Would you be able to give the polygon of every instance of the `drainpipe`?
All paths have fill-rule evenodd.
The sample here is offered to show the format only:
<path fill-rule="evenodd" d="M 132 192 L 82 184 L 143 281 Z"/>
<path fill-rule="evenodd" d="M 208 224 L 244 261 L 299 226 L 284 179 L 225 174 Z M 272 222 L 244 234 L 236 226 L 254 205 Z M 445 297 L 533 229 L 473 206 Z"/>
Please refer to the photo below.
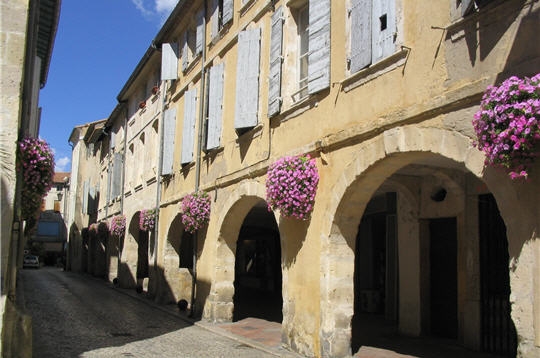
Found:
<path fill-rule="evenodd" d="M 156 175 L 156 204 L 155 208 L 156 216 L 155 214 L 154 237 L 154 271 L 157 267 L 158 247 L 158 236 L 159 212 L 161 197 L 161 175 L 163 164 L 163 158 L 162 151 L 163 153 L 164 123 L 164 112 L 166 104 L 166 97 L 168 86 L 170 80 L 165 80 L 163 84 L 162 95 L 162 100 L 160 117 L 159 128 L 159 138 L 158 167 Z"/>
<path fill-rule="evenodd" d="M 200 184 L 201 156 L 202 146 L 203 126 L 205 94 L 205 72 L 206 50 L 206 27 L 207 1 L 204 0 L 203 4 L 204 10 L 202 29 L 203 29 L 202 39 L 203 39 L 201 58 L 201 86 L 200 93 L 201 99 L 199 102 L 198 140 L 197 149 L 195 179 L 195 192 L 198 192 Z M 197 230 L 193 235 L 193 262 L 192 279 L 191 302 L 190 317 L 194 317 L 196 310 L 196 298 L 197 272 L 198 233 Z"/>

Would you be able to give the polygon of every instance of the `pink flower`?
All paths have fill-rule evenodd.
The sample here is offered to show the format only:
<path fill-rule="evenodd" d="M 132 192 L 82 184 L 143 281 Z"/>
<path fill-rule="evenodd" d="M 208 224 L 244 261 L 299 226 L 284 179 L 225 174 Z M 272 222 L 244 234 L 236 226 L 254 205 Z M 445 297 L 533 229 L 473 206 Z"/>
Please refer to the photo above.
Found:
<path fill-rule="evenodd" d="M 208 223 L 210 216 L 211 201 L 210 198 L 206 192 L 200 192 L 196 193 L 190 194 L 183 198 L 181 204 L 181 208 L 182 214 L 181 219 L 186 231 L 193 233 Z"/>

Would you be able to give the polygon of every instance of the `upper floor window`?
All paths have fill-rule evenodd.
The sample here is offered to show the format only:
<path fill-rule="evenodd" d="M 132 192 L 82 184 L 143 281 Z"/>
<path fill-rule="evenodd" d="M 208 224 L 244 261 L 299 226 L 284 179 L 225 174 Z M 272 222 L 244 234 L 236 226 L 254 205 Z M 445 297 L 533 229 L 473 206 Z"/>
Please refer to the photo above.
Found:
<path fill-rule="evenodd" d="M 211 39 L 213 40 L 217 39 L 220 32 L 233 18 L 233 6 L 234 0 L 213 0 L 212 4 L 211 21 Z"/>
<path fill-rule="evenodd" d="M 308 66 L 309 44 L 309 6 L 305 5 L 297 12 L 297 24 L 298 46 L 298 63 L 297 67 L 298 71 L 298 92 L 296 93 L 297 99 L 302 99 L 308 95 Z"/>
<path fill-rule="evenodd" d="M 349 22 L 350 44 L 348 62 L 348 66 L 351 73 L 354 73 L 395 53 L 396 49 L 397 26 L 396 23 L 395 0 L 350 0 L 349 13 Z"/>

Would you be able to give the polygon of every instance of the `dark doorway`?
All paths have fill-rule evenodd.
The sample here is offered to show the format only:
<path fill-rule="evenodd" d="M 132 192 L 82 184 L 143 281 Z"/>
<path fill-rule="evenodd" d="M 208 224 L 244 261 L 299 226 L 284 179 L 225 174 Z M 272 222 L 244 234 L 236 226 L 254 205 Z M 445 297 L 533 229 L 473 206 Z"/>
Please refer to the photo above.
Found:
<path fill-rule="evenodd" d="M 361 221 L 356 239 L 355 254 L 354 287 L 354 313 L 352 323 L 352 333 L 351 348 L 354 353 L 363 345 L 380 345 L 380 337 L 397 332 L 398 278 L 398 268 L 396 208 L 397 198 L 396 193 L 390 192 L 373 197 L 367 206 Z"/>
<path fill-rule="evenodd" d="M 266 205 L 264 202 L 252 209 L 245 218 L 237 241 L 234 284 L 235 288 L 233 322 L 249 317 L 253 317 L 281 323 L 282 319 L 282 286 L 280 237 L 276 221 L 272 213 L 268 212 Z"/>
<path fill-rule="evenodd" d="M 429 220 L 430 242 L 430 310 L 431 334 L 435 336 L 454 339 L 457 339 L 458 324 L 457 315 L 457 235 L 456 218 L 441 218 Z"/>
<path fill-rule="evenodd" d="M 517 346 L 516 331 L 510 313 L 511 309 L 509 299 L 510 292 L 509 271 L 509 258 L 505 224 L 501 217 L 494 197 L 490 194 L 479 195 L 479 225 L 480 247 L 481 287 L 481 308 L 482 312 L 481 333 L 482 350 L 484 351 L 515 358 Z"/>
<path fill-rule="evenodd" d="M 138 249 L 137 266 L 137 270 L 136 275 L 137 279 L 141 279 L 145 278 L 149 276 L 149 268 L 148 270 L 149 265 L 148 254 L 149 234 L 147 231 L 139 230 L 138 241 Z"/>

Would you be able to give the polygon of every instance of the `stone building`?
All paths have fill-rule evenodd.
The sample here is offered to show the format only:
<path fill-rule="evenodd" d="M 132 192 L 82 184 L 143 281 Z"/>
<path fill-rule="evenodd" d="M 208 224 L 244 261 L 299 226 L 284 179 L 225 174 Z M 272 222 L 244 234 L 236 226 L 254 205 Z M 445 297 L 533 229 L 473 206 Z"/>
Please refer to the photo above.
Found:
<path fill-rule="evenodd" d="M 117 278 L 123 287 L 140 286 L 158 302 L 189 301 L 194 314 L 211 322 L 236 321 L 248 316 L 281 322 L 283 344 L 306 356 L 347 357 L 364 345 L 394 349 L 385 338 L 388 334 L 443 338 L 474 351 L 531 357 L 540 355 L 540 280 L 537 275 L 540 258 L 538 242 L 540 166 L 534 163 L 528 181 L 512 181 L 504 171 L 484 165 L 484 154 L 473 146 L 475 136 L 471 123 L 487 85 L 498 84 L 511 75 L 530 76 L 540 72 L 540 47 L 531 45 L 540 25 L 540 5 L 535 1 L 453 1 L 421 2 L 407 0 L 180 1 L 118 96 L 119 103 L 104 128 L 123 135 L 123 146 L 105 144 L 110 159 L 101 161 L 101 173 L 110 172 L 109 162 L 123 162 L 119 196 L 99 201 L 98 216 L 103 221 L 120 212 L 127 216 L 126 236 L 118 242 Z M 281 157 L 305 154 L 315 158 L 320 179 L 311 218 L 303 220 L 290 219 L 267 209 L 266 183 L 268 167 Z M 182 224 L 180 202 L 186 195 L 201 190 L 212 197 L 209 225 L 190 235 Z M 148 232 L 138 229 L 140 211 L 158 207 L 156 228 Z M 100 141 L 111 141 L 112 136 L 102 136 Z"/>
<path fill-rule="evenodd" d="M 58 23 L 61 0 L 22 0 L 14 2 L 2 1 L 0 5 L 1 20 L 0 25 L 0 77 L 0 151 L 1 167 L 0 172 L 1 206 L 0 266 L 1 270 L 0 281 L 0 332 L 1 338 L 0 352 L 2 356 L 26 356 L 31 353 L 31 320 L 22 310 L 16 296 L 17 269 L 21 267 L 25 243 L 23 235 L 24 223 L 20 216 L 22 179 L 16 171 L 17 142 L 27 137 L 38 137 L 40 122 L 39 91 L 46 83 Z"/>

